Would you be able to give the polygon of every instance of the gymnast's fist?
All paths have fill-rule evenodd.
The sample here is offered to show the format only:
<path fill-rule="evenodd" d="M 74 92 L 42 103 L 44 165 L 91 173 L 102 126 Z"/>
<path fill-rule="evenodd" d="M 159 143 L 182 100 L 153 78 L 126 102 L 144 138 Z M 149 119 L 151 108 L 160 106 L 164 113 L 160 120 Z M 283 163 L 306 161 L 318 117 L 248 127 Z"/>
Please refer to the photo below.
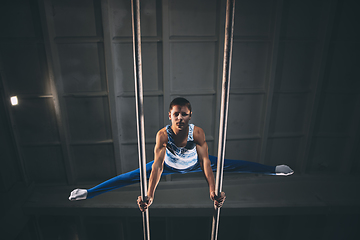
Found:
<path fill-rule="evenodd" d="M 153 198 L 152 197 L 148 197 L 147 195 L 146 200 L 147 201 L 142 201 L 142 200 L 141 196 L 138 196 L 137 203 L 140 210 L 140 211 L 145 212 L 152 203 L 153 202 Z"/>
<path fill-rule="evenodd" d="M 220 196 L 217 196 L 215 192 L 216 191 L 212 191 L 210 194 L 210 198 L 213 202 L 214 200 L 214 204 L 216 208 L 221 208 L 226 198 L 226 196 L 224 192 L 221 192 Z"/>

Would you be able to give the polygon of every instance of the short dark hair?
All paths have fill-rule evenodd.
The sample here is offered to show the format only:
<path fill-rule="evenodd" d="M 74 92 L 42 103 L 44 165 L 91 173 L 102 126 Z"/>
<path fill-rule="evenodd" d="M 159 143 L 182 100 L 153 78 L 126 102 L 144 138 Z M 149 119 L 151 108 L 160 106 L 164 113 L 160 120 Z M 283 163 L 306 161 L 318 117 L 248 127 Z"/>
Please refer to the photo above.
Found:
<path fill-rule="evenodd" d="M 171 111 L 173 107 L 173 106 L 177 105 L 182 106 L 186 106 L 190 111 L 191 112 L 192 110 L 190 102 L 186 99 L 182 97 L 178 97 L 174 99 L 173 99 L 171 103 L 170 102 L 169 111 Z"/>

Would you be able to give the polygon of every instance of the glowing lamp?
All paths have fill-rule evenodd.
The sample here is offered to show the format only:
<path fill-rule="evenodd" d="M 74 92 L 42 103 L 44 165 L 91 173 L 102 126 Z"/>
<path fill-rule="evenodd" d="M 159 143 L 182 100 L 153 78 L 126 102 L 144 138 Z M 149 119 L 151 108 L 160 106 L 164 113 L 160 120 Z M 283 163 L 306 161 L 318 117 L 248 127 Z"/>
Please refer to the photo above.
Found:
<path fill-rule="evenodd" d="M 17 96 L 14 96 L 10 98 L 11 102 L 11 103 L 13 106 L 18 105 L 18 100 Z"/>

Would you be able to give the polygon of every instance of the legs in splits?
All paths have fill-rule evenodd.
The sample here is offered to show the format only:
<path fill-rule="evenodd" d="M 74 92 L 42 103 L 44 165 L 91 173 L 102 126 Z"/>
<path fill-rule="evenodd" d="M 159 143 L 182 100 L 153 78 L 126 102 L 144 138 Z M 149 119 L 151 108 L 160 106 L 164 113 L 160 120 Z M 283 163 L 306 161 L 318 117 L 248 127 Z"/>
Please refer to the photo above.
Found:
<path fill-rule="evenodd" d="M 88 189 L 76 189 L 71 192 L 69 199 L 71 201 L 87 199 L 92 198 L 100 194 L 119 188 L 136 183 L 140 182 L 140 171 L 141 170 L 138 169 L 122 174 L 121 174 L 102 183 L 92 188 Z M 285 176 L 293 174 L 293 170 L 286 165 L 270 166 L 253 162 L 246 161 L 242 160 L 234 160 L 224 159 L 224 171 L 231 173 L 252 173 L 270 175 L 281 175 Z M 171 174 L 178 173 L 201 172 L 200 165 L 198 168 L 194 168 L 188 171 L 177 172 L 172 170 L 165 167 L 164 168 L 162 176 Z M 217 157 L 209 155 L 209 157 L 213 171 L 216 172 L 217 164 Z M 146 168 L 147 178 L 149 178 L 151 172 L 153 161 L 146 164 Z"/>

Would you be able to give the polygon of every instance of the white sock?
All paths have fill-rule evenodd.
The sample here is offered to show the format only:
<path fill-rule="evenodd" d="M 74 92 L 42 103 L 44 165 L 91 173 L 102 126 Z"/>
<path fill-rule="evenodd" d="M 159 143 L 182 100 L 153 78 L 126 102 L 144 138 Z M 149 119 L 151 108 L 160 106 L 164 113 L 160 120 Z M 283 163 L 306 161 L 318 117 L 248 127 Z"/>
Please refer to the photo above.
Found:
<path fill-rule="evenodd" d="M 294 172 L 289 166 L 285 165 L 277 165 L 275 169 L 276 175 L 280 175 L 287 176 L 293 174 Z"/>
<path fill-rule="evenodd" d="M 87 198 L 87 190 L 85 189 L 76 189 L 72 191 L 69 197 L 69 200 L 72 201 L 79 200 L 83 200 Z"/>

